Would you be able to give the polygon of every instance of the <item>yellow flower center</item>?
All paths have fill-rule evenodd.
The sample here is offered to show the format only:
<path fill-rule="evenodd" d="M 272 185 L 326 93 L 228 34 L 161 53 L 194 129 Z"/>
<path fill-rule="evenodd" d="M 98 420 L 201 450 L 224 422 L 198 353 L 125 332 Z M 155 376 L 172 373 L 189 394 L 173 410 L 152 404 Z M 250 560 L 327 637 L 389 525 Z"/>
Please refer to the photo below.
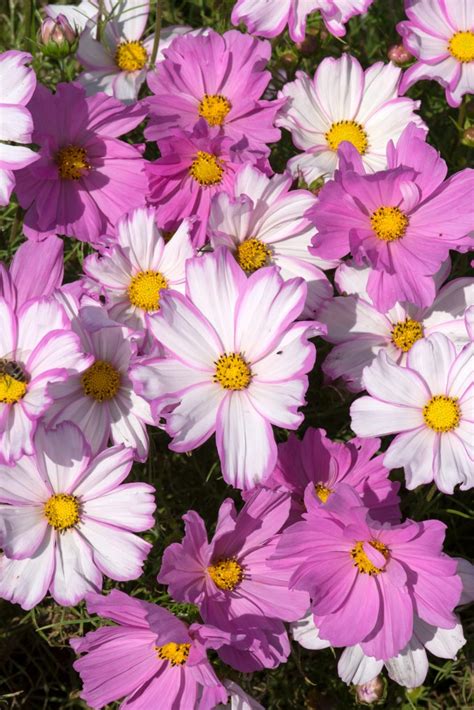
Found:
<path fill-rule="evenodd" d="M 159 310 L 160 291 L 168 287 L 167 279 L 159 272 L 148 270 L 140 272 L 133 277 L 128 288 L 128 293 L 131 304 L 148 312 Z"/>
<path fill-rule="evenodd" d="M 184 665 L 188 658 L 191 646 L 191 643 L 180 643 L 170 642 L 162 646 L 154 646 L 158 656 L 161 660 L 165 660 L 169 662 L 171 666 Z"/>
<path fill-rule="evenodd" d="M 252 273 L 267 264 L 271 256 L 271 251 L 263 242 L 256 238 L 248 238 L 237 246 L 236 259 L 240 266 L 248 273 Z"/>
<path fill-rule="evenodd" d="M 333 123 L 325 136 L 328 145 L 331 150 L 337 151 L 341 142 L 346 141 L 350 142 L 362 156 L 367 151 L 368 145 L 368 139 L 367 134 L 361 124 L 357 122 L 348 120 L 344 120 Z"/>
<path fill-rule="evenodd" d="M 198 111 L 199 116 L 205 119 L 210 126 L 221 126 L 224 122 L 225 118 L 232 108 L 231 104 L 227 98 L 219 94 L 215 95 L 211 95 L 205 94 L 199 104 Z"/>
<path fill-rule="evenodd" d="M 409 223 L 408 217 L 397 207 L 382 206 L 372 214 L 370 219 L 372 228 L 380 240 L 388 242 L 400 239 L 404 236 Z"/>
<path fill-rule="evenodd" d="M 332 493 L 332 489 L 329 488 L 320 483 L 319 483 L 315 485 L 315 491 L 318 498 L 324 503 L 326 503 L 329 497 Z"/>
<path fill-rule="evenodd" d="M 91 169 L 91 165 L 87 161 L 87 154 L 85 149 L 74 145 L 69 145 L 59 150 L 56 155 L 55 160 L 58 167 L 59 174 L 62 179 L 71 180 L 78 180 Z"/>
<path fill-rule="evenodd" d="M 221 183 L 224 172 L 224 162 L 214 155 L 203 151 L 198 151 L 189 169 L 189 174 L 202 186 L 211 186 Z"/>
<path fill-rule="evenodd" d="M 448 432 L 456 429 L 460 422 L 461 415 L 461 411 L 456 397 L 451 397 L 444 395 L 437 395 L 432 397 L 423 409 L 423 414 L 424 420 L 427 426 L 434 431 L 439 433 Z"/>
<path fill-rule="evenodd" d="M 363 548 L 364 542 L 359 540 L 351 551 L 351 556 L 354 562 L 354 566 L 358 568 L 359 572 L 371 575 L 376 575 L 384 571 L 384 567 L 379 568 L 374 565 L 367 556 Z M 375 540 L 373 540 L 368 543 L 381 553 L 387 561 L 389 554 L 389 550 L 385 544 Z"/>
<path fill-rule="evenodd" d="M 85 371 L 81 377 L 81 383 L 84 393 L 99 402 L 112 399 L 115 397 L 120 387 L 121 381 L 120 373 L 111 365 L 107 362 L 102 360 L 98 360 Z"/>
<path fill-rule="evenodd" d="M 423 338 L 423 328 L 421 323 L 406 317 L 405 321 L 401 321 L 393 325 L 391 337 L 393 343 L 396 347 L 405 352 L 409 351 L 415 342 Z"/>
<path fill-rule="evenodd" d="M 240 564 L 233 558 L 225 558 L 218 561 L 214 564 L 208 567 L 208 572 L 215 585 L 223 590 L 229 591 L 233 591 L 238 584 L 243 580 L 243 570 Z"/>
<path fill-rule="evenodd" d="M 115 62 L 120 70 L 130 72 L 140 70 L 145 66 L 148 57 L 146 49 L 140 41 L 130 41 L 126 42 L 121 42 L 117 47 L 115 54 Z"/>
<path fill-rule="evenodd" d="M 66 530 L 75 526 L 80 520 L 78 499 L 74 496 L 69 494 L 56 494 L 51 496 L 44 506 L 44 514 L 50 526 L 57 530 L 62 531 Z"/>
<path fill-rule="evenodd" d="M 25 378 L 17 379 L 6 373 L 2 373 L 0 376 L 0 403 L 7 404 L 14 404 L 24 397 L 27 391 L 27 381 Z"/>
<path fill-rule="evenodd" d="M 467 30 L 469 31 L 460 31 L 455 33 L 451 38 L 448 44 L 448 49 L 452 56 L 458 61 L 462 63 L 467 63 L 474 60 L 474 32 Z"/>
<path fill-rule="evenodd" d="M 252 373 L 250 367 L 241 354 L 235 353 L 224 354 L 215 362 L 216 368 L 214 376 L 214 382 L 218 382 L 225 389 L 236 391 L 246 389 L 250 384 L 252 377 Z"/>

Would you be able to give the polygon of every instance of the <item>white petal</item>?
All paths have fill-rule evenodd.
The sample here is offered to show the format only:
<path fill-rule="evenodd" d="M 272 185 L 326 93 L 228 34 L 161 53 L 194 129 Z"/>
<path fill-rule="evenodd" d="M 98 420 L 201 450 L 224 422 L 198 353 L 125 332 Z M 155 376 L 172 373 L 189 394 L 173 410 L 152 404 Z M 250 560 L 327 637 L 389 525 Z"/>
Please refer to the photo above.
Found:
<path fill-rule="evenodd" d="M 143 564 L 152 546 L 136 535 L 120 528 L 110 526 L 87 519 L 81 527 L 81 533 L 93 548 L 94 561 L 102 572 L 113 579 L 120 581 L 124 581 L 138 578 L 141 574 Z"/>
<path fill-rule="evenodd" d="M 391 434 L 415 429 L 424 425 L 421 410 L 384 402 L 374 398 L 365 396 L 356 400 L 352 405 L 350 410 L 351 418 L 351 427 L 358 436 L 364 437 Z"/>
<path fill-rule="evenodd" d="M 94 563 L 91 548 L 77 530 L 70 530 L 56 536 L 55 570 L 50 588 L 50 592 L 57 603 L 67 606 L 73 606 L 83 599 L 88 592 L 95 591 L 100 591 L 102 584 L 102 575 Z"/>
<path fill-rule="evenodd" d="M 358 685 L 370 682 L 380 673 L 383 667 L 383 661 L 378 661 L 374 658 L 364 654 L 360 646 L 356 645 L 357 646 L 347 647 L 343 652 L 338 663 L 338 672 L 341 679 L 347 684 L 352 683 Z"/>
<path fill-rule="evenodd" d="M 40 426 L 35 434 L 35 446 L 41 473 L 50 484 L 54 493 L 68 493 L 73 491 L 75 484 L 85 469 L 89 461 L 89 451 L 81 431 L 76 426 L 69 422 L 65 422 L 52 431 Z"/>
<path fill-rule="evenodd" d="M 37 605 L 44 597 L 48 590 L 54 569 L 55 562 L 54 557 L 55 547 L 52 527 L 48 529 L 42 543 L 33 557 L 22 560 L 10 560 L 5 555 L 0 556 L 0 597 L 14 603 L 20 604 L 27 611 Z"/>
<path fill-rule="evenodd" d="M 290 627 L 292 638 L 305 648 L 313 650 L 318 650 L 330 647 L 330 643 L 324 640 L 319 637 L 319 631 L 314 622 L 314 614 L 310 611 L 303 618 L 298 621 L 290 623 Z"/>
<path fill-rule="evenodd" d="M 128 475 L 131 469 L 133 461 L 133 450 L 119 446 L 107 448 L 95 457 L 88 467 L 86 473 L 82 476 L 80 481 L 74 490 L 74 494 L 81 497 L 85 502 L 104 495 L 118 486 Z"/>
<path fill-rule="evenodd" d="M 412 490 L 418 486 L 432 481 L 434 474 L 434 456 L 437 443 L 437 436 L 435 432 L 424 426 L 401 434 L 394 439 L 384 457 L 384 465 L 390 469 L 404 466 L 407 489 Z"/>
<path fill-rule="evenodd" d="M 143 483 L 133 483 L 122 485 L 111 491 L 84 503 L 83 510 L 87 518 L 92 518 L 97 521 L 123 528 L 131 531 L 138 532 L 146 530 L 152 526 L 154 522 L 152 515 L 155 509 L 154 494 L 154 488 Z"/>
<path fill-rule="evenodd" d="M 182 394 L 180 403 L 167 417 L 166 431 L 174 438 L 170 448 L 176 451 L 184 452 L 195 448 L 205 441 L 214 433 L 218 408 L 226 392 L 220 385 L 213 382 L 199 384 L 187 390 Z"/>
<path fill-rule="evenodd" d="M 382 350 L 372 365 L 364 370 L 363 381 L 368 393 L 384 402 L 409 408 L 417 408 L 421 410 L 430 397 L 430 392 L 422 378 L 413 370 L 398 366 Z M 419 341 L 416 345 L 425 341 Z"/>
<path fill-rule="evenodd" d="M 435 333 L 429 337 L 418 341 L 409 351 L 407 361 L 407 366 L 417 371 L 421 375 L 428 385 L 433 395 L 444 394 L 447 388 L 448 374 L 452 364 L 456 356 L 456 351 L 454 346 L 449 339 L 440 333 Z"/>
<path fill-rule="evenodd" d="M 461 623 L 457 623 L 455 627 L 451 629 L 446 629 L 432 626 L 415 616 L 414 623 L 414 627 L 415 633 L 420 642 L 432 653 L 440 658 L 455 659 L 457 654 L 460 649 L 466 642 Z"/>
<path fill-rule="evenodd" d="M 428 670 L 428 661 L 426 652 L 414 636 L 407 646 L 395 657 L 385 662 L 389 677 L 400 685 L 410 688 L 414 688 L 422 685 L 426 677 Z"/>

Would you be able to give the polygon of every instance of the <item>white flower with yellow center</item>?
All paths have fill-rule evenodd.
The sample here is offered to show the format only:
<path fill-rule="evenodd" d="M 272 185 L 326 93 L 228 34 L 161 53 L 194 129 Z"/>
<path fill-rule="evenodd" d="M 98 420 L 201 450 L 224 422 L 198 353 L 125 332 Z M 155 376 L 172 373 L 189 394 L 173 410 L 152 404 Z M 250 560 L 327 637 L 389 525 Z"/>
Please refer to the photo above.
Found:
<path fill-rule="evenodd" d="M 472 382 L 473 342 L 466 345 L 458 355 L 452 341 L 441 333 L 436 333 L 415 343 L 408 353 L 406 367 L 399 367 L 382 351 L 372 365 L 363 371 L 363 383 L 370 396 L 360 397 L 351 406 L 351 427 L 358 436 L 365 437 L 392 434 L 397 434 L 385 454 L 384 465 L 391 469 L 404 466 L 407 489 L 433 481 L 442 492 L 451 494 L 458 483 L 463 491 L 474 487 L 474 386 Z"/>
<path fill-rule="evenodd" d="M 408 98 L 398 98 L 398 87 L 402 70 L 391 64 L 375 63 L 364 71 L 357 59 L 346 53 L 340 59 L 325 58 L 318 67 L 313 79 L 303 72 L 298 72 L 295 81 L 285 85 L 279 95 L 288 99 L 276 121 L 277 125 L 290 131 L 296 147 L 305 152 L 290 159 L 288 165 L 293 175 L 302 177 L 308 184 L 321 177 L 330 178 L 338 166 L 338 149 L 343 140 L 352 143 L 360 154 L 367 173 L 387 168 L 386 147 L 390 140 L 396 142 L 405 127 L 411 122 L 423 128 L 423 122 L 414 112 L 420 104 Z"/>

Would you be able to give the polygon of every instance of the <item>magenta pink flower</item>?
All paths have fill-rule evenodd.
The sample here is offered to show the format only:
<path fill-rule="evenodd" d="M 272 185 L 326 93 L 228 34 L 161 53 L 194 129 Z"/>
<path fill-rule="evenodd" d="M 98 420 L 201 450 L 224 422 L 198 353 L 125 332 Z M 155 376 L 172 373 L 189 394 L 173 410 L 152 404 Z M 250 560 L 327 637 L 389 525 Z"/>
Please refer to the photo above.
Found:
<path fill-rule="evenodd" d="M 341 484 L 350 485 L 359 495 L 373 518 L 382 522 L 389 521 L 399 521 L 400 517 L 398 492 L 399 484 L 388 479 L 389 469 L 383 465 L 383 455 L 374 456 L 380 447 L 380 438 L 364 439 L 355 438 L 345 443 L 333 442 L 327 437 L 324 429 L 307 428 L 302 440 L 298 439 L 295 434 L 290 434 L 288 441 L 278 445 L 278 460 L 273 473 L 265 481 L 265 486 L 291 491 L 293 499 L 293 511 L 299 518 L 304 511 L 303 500 L 309 483 L 313 486 L 316 498 L 322 504 L 326 503 Z"/>
<path fill-rule="evenodd" d="M 211 710 L 227 700 L 227 691 L 217 677 L 206 655 L 206 647 L 212 643 L 212 630 L 195 624 L 189 627 L 168 611 L 155 604 L 144 602 L 115 589 L 107 596 L 90 593 L 87 597 L 87 608 L 90 614 L 96 614 L 117 623 L 113 626 L 105 626 L 88 634 L 83 638 L 73 638 L 70 642 L 75 651 L 84 655 L 73 664 L 82 679 L 84 687 L 81 697 L 95 710 L 121 698 L 125 699 L 121 707 L 128 710 L 143 710 L 154 707 L 161 710 L 190 709 Z"/>
<path fill-rule="evenodd" d="M 277 551 L 278 559 L 273 564 L 286 567 L 289 559 L 298 566 L 290 581 L 290 586 L 308 591 L 312 599 L 312 609 L 320 637 L 335 646 L 350 646 L 359 644 L 366 655 L 385 660 L 397 655 L 412 638 L 415 614 L 429 624 L 448 629 L 454 628 L 458 622 L 453 610 L 459 601 L 462 589 L 461 578 L 456 574 L 457 562 L 441 552 L 446 526 L 438 521 L 430 520 L 419 523 L 409 520 L 399 525 L 381 524 L 371 519 L 369 511 L 352 488 L 342 485 L 323 507 L 317 502 L 310 489 L 305 497 L 307 509 L 304 519 L 283 532 Z"/>
<path fill-rule="evenodd" d="M 136 127 L 144 117 L 145 109 L 141 106 L 126 107 L 114 98 L 99 94 L 86 98 L 84 89 L 76 84 L 59 84 L 54 95 L 42 85 L 38 86 L 29 106 L 35 125 L 33 140 L 40 145 L 40 160 L 17 173 L 17 193 L 21 206 L 26 209 L 24 231 L 29 238 L 39 240 L 52 233 L 64 234 L 97 244 L 103 235 L 113 235 L 113 228 L 119 217 L 127 210 L 144 203 L 147 181 L 144 171 L 145 162 L 138 149 L 116 138 Z"/>
<path fill-rule="evenodd" d="M 346 142 L 340 150 L 344 157 L 343 163 L 334 180 L 325 185 L 311 213 L 319 233 L 313 240 L 315 254 L 324 258 L 339 258 L 351 252 L 357 264 L 369 264 L 372 268 L 367 285 L 367 292 L 378 310 L 385 312 L 398 301 L 407 301 L 421 307 L 430 306 L 435 297 L 435 283 L 433 277 L 449 254 L 449 249 L 466 250 L 469 243 L 468 233 L 472 226 L 472 207 L 471 194 L 474 187 L 474 171 L 466 168 L 443 182 L 447 172 L 447 166 L 435 149 L 424 142 L 422 132 L 411 123 L 403 133 L 395 148 L 391 142 L 388 147 L 388 170 L 366 176 L 358 152 Z"/>
<path fill-rule="evenodd" d="M 236 170 L 245 162 L 251 162 L 264 172 L 271 172 L 268 162 L 261 152 L 253 150 L 249 145 L 247 139 L 243 138 L 236 143 L 224 136 L 218 127 L 210 128 L 204 120 L 200 119 L 192 133 L 178 130 L 158 144 L 162 157 L 147 166 L 146 170 L 149 180 L 149 191 L 148 201 L 156 207 L 157 220 L 158 226 L 166 230 L 175 230 L 183 219 L 194 214 L 200 219 L 199 228 L 195 237 L 195 246 L 201 247 L 205 243 L 207 225 L 212 197 L 222 192 L 232 193 Z"/>
<path fill-rule="evenodd" d="M 204 119 L 210 127 L 220 127 L 225 135 L 236 142 L 245 137 L 250 145 L 264 155 L 270 154 L 266 144 L 280 140 L 280 131 L 273 125 L 276 113 L 285 100 L 268 101 L 260 100 L 272 76 L 265 68 L 271 54 L 271 46 L 269 42 L 259 40 L 233 30 L 221 35 L 211 29 L 206 36 L 186 35 L 175 40 L 169 49 L 165 50 L 165 59 L 155 73 L 148 75 L 148 85 L 155 95 L 147 101 L 151 116 L 145 134 L 148 140 L 165 141 L 172 131 L 177 128 L 192 131 L 199 119 Z"/>

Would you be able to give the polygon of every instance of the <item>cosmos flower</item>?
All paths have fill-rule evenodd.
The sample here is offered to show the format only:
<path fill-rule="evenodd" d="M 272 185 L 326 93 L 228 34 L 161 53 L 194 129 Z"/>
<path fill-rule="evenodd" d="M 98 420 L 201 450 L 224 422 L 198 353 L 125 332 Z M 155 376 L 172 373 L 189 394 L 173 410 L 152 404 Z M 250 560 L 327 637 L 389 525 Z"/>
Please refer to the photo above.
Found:
<path fill-rule="evenodd" d="M 36 84 L 36 76 L 33 70 L 25 65 L 33 59 L 29 53 L 11 50 L 0 54 L 0 109 L 2 118 L 0 126 L 0 206 L 8 205 L 10 197 L 15 185 L 15 177 L 14 172 L 31 164 L 38 159 L 39 155 L 27 147 L 10 144 L 13 142 L 23 144 L 32 142 L 33 122 L 29 108 L 26 108 L 35 90 Z"/>
<path fill-rule="evenodd" d="M 205 242 L 208 217 L 212 198 L 220 192 L 232 192 L 237 169 L 245 162 L 251 162 L 264 172 L 271 172 L 267 159 L 258 151 L 253 150 L 243 137 L 237 144 L 223 135 L 219 127 L 209 127 L 204 119 L 200 119 L 192 133 L 176 131 L 160 144 L 161 158 L 147 165 L 146 171 L 149 181 L 148 202 L 155 206 L 158 226 L 167 231 L 176 229 L 184 218 L 194 215 L 199 219 L 199 227 L 194 236 L 195 247 L 201 247 Z"/>
<path fill-rule="evenodd" d="M 186 267 L 186 297 L 171 291 L 162 294 L 159 313 L 149 316 L 149 326 L 154 336 L 166 348 L 166 357 L 152 366 L 143 365 L 135 370 L 134 379 L 145 397 L 154 401 L 155 412 L 166 418 L 166 430 L 174 438 L 169 447 L 175 451 L 189 451 L 199 446 L 215 432 L 217 448 L 225 480 L 236 487 L 248 489 L 264 479 L 275 465 L 277 451 L 271 424 L 295 430 L 304 418 L 297 408 L 303 404 L 308 382 L 306 375 L 315 362 L 315 346 L 307 340 L 319 330 L 309 322 L 293 323 L 302 311 L 306 297 L 306 285 L 302 279 L 283 280 L 275 267 L 261 268 L 248 278 L 227 249 L 219 248 L 215 252 L 188 261 Z"/>
<path fill-rule="evenodd" d="M 90 707 L 98 710 L 114 700 L 125 699 L 121 707 L 130 710 L 158 707 L 162 710 L 198 707 L 202 710 L 212 710 L 217 704 L 226 702 L 228 693 L 217 677 L 206 655 L 206 646 L 201 639 L 200 631 L 204 628 L 196 624 L 189 627 L 170 612 L 155 604 L 144 602 L 115 589 L 107 596 L 91 593 L 87 597 L 87 608 L 89 613 L 114 621 L 116 625 L 103 627 L 87 634 L 82 638 L 72 638 L 70 642 L 75 651 L 83 655 L 74 663 L 74 667 L 81 677 L 84 687 L 81 695 Z"/>
<path fill-rule="evenodd" d="M 384 464 L 390 468 L 404 467 L 407 488 L 411 490 L 419 485 L 434 481 L 441 491 L 452 495 L 455 485 L 461 484 L 461 490 L 466 490 L 474 486 L 473 452 L 474 431 L 472 404 L 472 361 L 474 345 L 471 341 L 457 354 L 455 345 L 443 333 L 436 333 L 415 343 L 408 353 L 406 367 L 399 367 L 382 351 L 372 365 L 364 370 L 363 383 L 369 395 L 357 399 L 351 406 L 351 427 L 360 436 L 396 434 L 385 455 Z"/>
<path fill-rule="evenodd" d="M 12 302 L 0 297 L 0 358 L 4 367 L 6 362 L 11 363 L 16 374 L 12 376 L 8 369 L 0 372 L 0 462 L 11 465 L 23 454 L 33 454 L 33 436 L 38 422 L 53 401 L 47 385 L 66 381 L 72 372 L 82 372 L 90 363 L 90 358 L 84 356 L 77 335 L 71 331 L 69 321 L 62 307 L 53 300 L 45 298 L 28 301 L 15 311 Z"/>
<path fill-rule="evenodd" d="M 309 253 L 312 238 L 316 233 L 315 227 L 303 216 L 317 200 L 309 191 L 301 190 L 289 191 L 293 180 L 287 175 L 275 175 L 270 179 L 248 163 L 237 172 L 232 194 L 220 193 L 212 201 L 208 229 L 211 247 L 225 246 L 231 250 L 240 266 L 249 274 L 264 266 L 276 264 L 283 279 L 301 277 L 307 282 L 308 294 L 302 317 L 314 318 L 321 303 L 332 295 L 332 287 L 321 269 L 330 269 L 337 265 L 338 261 L 321 260 Z"/>
<path fill-rule="evenodd" d="M 444 0 L 440 3 L 429 0 L 405 0 L 405 10 L 409 19 L 398 24 L 397 29 L 403 40 L 404 46 L 419 60 L 405 72 L 400 87 L 402 94 L 420 79 L 434 79 L 445 88 L 447 102 L 454 107 L 460 106 L 463 94 L 474 94 L 474 6 L 471 0 Z"/>
<path fill-rule="evenodd" d="M 330 178 L 338 166 L 338 148 L 344 140 L 350 142 L 360 154 L 362 163 L 369 174 L 387 166 L 386 147 L 390 140 L 397 140 L 406 126 L 413 121 L 419 126 L 425 125 L 414 112 L 419 106 L 419 102 L 398 96 L 398 87 L 401 75 L 401 69 L 392 64 L 374 63 L 364 71 L 357 59 L 345 53 L 338 59 L 326 58 L 319 64 L 313 79 L 301 71 L 297 72 L 296 80 L 285 85 L 279 95 L 289 99 L 280 111 L 276 124 L 289 130 L 296 147 L 304 152 L 290 159 L 287 166 L 295 177 L 302 176 L 308 185 L 322 176 Z"/>
<path fill-rule="evenodd" d="M 278 445 L 278 458 L 274 471 L 265 481 L 265 486 L 289 491 L 292 495 L 293 522 L 304 513 L 304 496 L 309 484 L 313 487 L 316 498 L 323 506 L 341 484 L 349 485 L 357 492 L 375 520 L 399 522 L 400 516 L 398 490 L 400 485 L 388 479 L 389 471 L 383 464 L 383 455 L 375 455 L 380 447 L 380 439 L 361 439 L 355 438 L 344 443 L 332 441 L 326 436 L 325 430 L 309 427 L 300 441 L 295 434 L 291 433 L 287 441 Z"/>
<path fill-rule="evenodd" d="M 145 162 L 137 148 L 116 138 L 136 127 L 145 115 L 145 109 L 139 106 L 127 107 L 113 98 L 100 93 L 86 99 L 85 90 L 76 83 L 59 84 L 54 95 L 42 85 L 38 86 L 29 106 L 35 123 L 33 139 L 40 147 L 40 160 L 17 173 L 17 192 L 20 203 L 26 210 L 24 228 L 26 236 L 35 240 L 42 239 L 52 233 L 63 234 L 96 244 L 102 235 L 111 235 L 118 218 L 127 210 L 144 203 L 147 184 L 144 168 Z"/>
<path fill-rule="evenodd" d="M 224 135 L 237 142 L 244 137 L 252 147 L 261 151 L 264 156 L 270 154 L 266 144 L 279 141 L 280 131 L 274 127 L 275 117 L 284 100 L 268 101 L 260 99 L 272 76 L 265 68 L 271 54 L 271 44 L 233 30 L 221 35 L 211 29 L 205 36 L 186 35 L 175 40 L 170 48 L 165 51 L 165 58 L 155 73 L 148 75 L 148 85 L 155 95 L 147 100 L 150 113 L 150 120 L 144 136 L 149 140 L 163 141 L 176 129 L 192 131 L 200 117 L 211 127 L 220 127 Z"/>
<path fill-rule="evenodd" d="M 287 566 L 290 559 L 297 568 L 290 580 L 290 587 L 308 591 L 312 600 L 311 608 L 320 638 L 328 641 L 334 646 L 352 646 L 358 643 L 365 654 L 380 660 L 389 660 L 403 650 L 412 637 L 416 614 L 428 624 L 452 630 L 458 622 L 453 610 L 459 601 L 462 589 L 461 578 L 456 574 L 457 562 L 443 553 L 442 546 L 446 526 L 435 520 L 427 520 L 420 523 L 408 520 L 401 524 L 377 523 L 370 516 L 370 512 L 352 488 L 342 484 L 323 507 L 310 495 L 304 496 L 307 509 L 304 519 L 283 531 L 274 561 L 275 566 Z"/>
<path fill-rule="evenodd" d="M 467 250 L 471 241 L 468 233 L 472 228 L 472 214 L 471 193 L 474 186 L 474 171 L 469 169 L 462 170 L 444 181 L 448 168 L 434 148 L 425 143 L 423 133 L 411 123 L 404 131 L 397 145 L 390 143 L 387 150 L 388 169 L 374 174 L 364 174 L 363 162 L 356 150 L 348 142 L 341 147 L 342 163 L 333 180 L 325 185 L 320 193 L 318 202 L 307 215 L 314 220 L 318 233 L 313 242 L 315 253 L 323 258 L 339 258 L 351 252 L 357 264 L 370 265 L 371 271 L 367 284 L 367 291 L 376 308 L 384 314 L 398 302 L 406 301 L 422 308 L 432 306 L 436 293 L 434 276 L 448 256 L 450 249 Z"/>
<path fill-rule="evenodd" d="M 160 293 L 165 289 L 170 288 L 184 293 L 185 275 L 185 262 L 195 254 L 190 237 L 191 222 L 185 219 L 168 243 L 155 225 L 155 209 L 139 207 L 121 218 L 117 225 L 117 240 L 111 248 L 102 250 L 100 255 L 94 254 L 85 259 L 83 269 L 90 280 L 90 284 L 107 297 L 107 309 L 111 319 L 137 330 L 146 328 L 146 314 L 159 310 Z"/>
<path fill-rule="evenodd" d="M 273 37 L 282 33 L 288 24 L 290 38 L 296 42 L 304 41 L 307 15 L 316 10 L 320 11 L 325 25 L 329 32 L 338 37 L 345 35 L 346 30 L 344 24 L 353 16 L 366 13 L 373 0 L 237 0 L 232 13 L 232 24 L 237 25 L 242 21 L 251 34 L 256 34 L 266 37 Z"/>
<path fill-rule="evenodd" d="M 154 523 L 154 488 L 144 483 L 122 484 L 133 464 L 133 452 L 120 446 L 107 449 L 93 460 L 81 432 L 72 423 L 65 423 L 52 432 L 39 427 L 35 437 L 35 455 L 19 458 L 14 468 L 0 467 L 0 543 L 4 553 L 0 559 L 0 596 L 29 610 L 40 602 L 49 591 L 58 604 L 75 605 L 90 591 L 102 589 L 102 573 L 121 582 L 140 577 L 143 565 L 152 545 L 132 533 L 150 529 Z"/>

